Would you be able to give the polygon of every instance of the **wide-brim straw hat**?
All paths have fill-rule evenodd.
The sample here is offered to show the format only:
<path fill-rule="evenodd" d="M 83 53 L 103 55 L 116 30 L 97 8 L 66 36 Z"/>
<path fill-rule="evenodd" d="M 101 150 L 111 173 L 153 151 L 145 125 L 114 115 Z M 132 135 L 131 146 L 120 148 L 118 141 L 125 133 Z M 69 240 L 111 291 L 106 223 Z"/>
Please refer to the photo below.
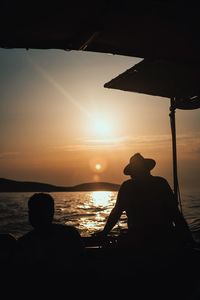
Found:
<path fill-rule="evenodd" d="M 130 159 L 129 163 L 124 169 L 124 174 L 127 175 L 131 175 L 136 170 L 141 170 L 150 171 L 154 168 L 156 164 L 155 160 L 149 158 L 145 158 L 139 153 L 135 153 Z"/>

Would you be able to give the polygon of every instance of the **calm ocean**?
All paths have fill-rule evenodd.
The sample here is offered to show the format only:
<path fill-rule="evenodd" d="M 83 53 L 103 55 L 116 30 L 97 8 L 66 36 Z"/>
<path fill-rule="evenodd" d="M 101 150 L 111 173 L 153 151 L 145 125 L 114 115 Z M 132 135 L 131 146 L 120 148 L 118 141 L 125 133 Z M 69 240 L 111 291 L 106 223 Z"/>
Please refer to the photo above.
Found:
<path fill-rule="evenodd" d="M 82 236 L 89 236 L 93 233 L 103 228 L 105 221 L 115 202 L 117 194 L 117 192 L 101 191 L 97 191 L 93 192 L 65 192 L 51 193 L 55 200 L 56 209 L 54 220 L 58 223 L 73 225 L 77 228 Z M 27 199 L 34 193 L 0 193 L 0 233 L 11 233 L 17 238 L 21 236 L 32 228 L 28 225 L 27 208 Z M 183 213 L 191 229 L 196 240 L 200 241 L 200 192 L 192 190 L 182 193 L 182 201 Z M 112 232 L 118 232 L 122 229 L 126 228 L 126 217 L 124 214 L 121 220 Z"/>

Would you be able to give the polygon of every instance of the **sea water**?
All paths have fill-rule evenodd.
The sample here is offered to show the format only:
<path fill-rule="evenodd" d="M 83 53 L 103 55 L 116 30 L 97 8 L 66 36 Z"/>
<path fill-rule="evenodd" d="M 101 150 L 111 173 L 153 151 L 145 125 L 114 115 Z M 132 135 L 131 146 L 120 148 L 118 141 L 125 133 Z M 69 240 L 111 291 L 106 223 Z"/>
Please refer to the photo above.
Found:
<path fill-rule="evenodd" d="M 109 191 L 95 191 L 91 192 L 56 192 L 51 194 L 55 200 L 55 216 L 54 218 L 55 222 L 75 226 L 79 231 L 82 236 L 90 236 L 91 234 L 103 229 L 106 220 L 115 203 L 117 195 L 117 192 Z M 27 205 L 28 199 L 34 193 L 0 193 L 0 233 L 10 233 L 17 238 L 21 236 L 25 233 L 32 229 L 28 222 Z M 200 242 L 200 191 L 191 190 L 182 193 L 182 197 L 181 197 L 183 213 L 196 240 Z M 121 230 L 126 228 L 126 215 L 124 214 L 113 230 L 113 233 L 117 234 Z"/>

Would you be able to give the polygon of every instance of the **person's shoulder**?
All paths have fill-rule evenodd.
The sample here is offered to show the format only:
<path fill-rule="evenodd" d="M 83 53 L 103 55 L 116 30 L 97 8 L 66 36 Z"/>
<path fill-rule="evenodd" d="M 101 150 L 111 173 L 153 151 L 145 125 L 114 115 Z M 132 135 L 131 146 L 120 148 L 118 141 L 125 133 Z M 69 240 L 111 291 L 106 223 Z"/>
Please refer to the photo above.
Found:
<path fill-rule="evenodd" d="M 172 189 L 170 185 L 166 179 L 160 176 L 155 176 L 154 178 L 156 185 L 157 188 L 161 189 L 161 190 L 166 192 L 167 194 L 170 193 L 170 194 L 172 193 Z"/>
<path fill-rule="evenodd" d="M 78 230 L 73 226 L 62 224 L 58 224 L 54 223 L 53 226 L 54 230 L 53 231 L 53 235 L 57 242 L 62 244 L 63 247 L 67 247 L 68 250 L 69 248 L 69 247 L 74 249 L 78 248 L 78 249 L 82 247 L 82 239 L 80 234 Z"/>
<path fill-rule="evenodd" d="M 17 241 L 15 237 L 11 234 L 10 233 L 6 234 L 8 233 L 3 234 L 5 233 L 0 233 L 0 244 L 5 243 L 12 243 Z"/>
<path fill-rule="evenodd" d="M 118 195 L 120 195 L 126 193 L 128 191 L 129 191 L 131 183 L 131 180 L 127 180 L 123 182 L 122 183 L 120 186 Z"/>
<path fill-rule="evenodd" d="M 27 243 L 36 238 L 34 230 L 30 230 L 32 231 L 26 233 L 22 236 L 17 239 L 17 241 L 18 245 L 22 245 Z"/>
<path fill-rule="evenodd" d="M 122 183 L 120 187 L 121 187 L 121 188 L 130 186 L 133 182 L 133 180 L 131 179 L 129 179 L 127 180 Z"/>
<path fill-rule="evenodd" d="M 152 176 L 152 179 L 156 182 L 160 183 L 161 184 L 168 184 L 168 182 L 164 177 L 158 176 Z"/>
<path fill-rule="evenodd" d="M 63 224 L 59 224 L 55 223 L 51 226 L 53 226 L 54 231 L 62 233 L 67 234 L 79 235 L 79 233 L 77 229 L 73 226 Z"/>

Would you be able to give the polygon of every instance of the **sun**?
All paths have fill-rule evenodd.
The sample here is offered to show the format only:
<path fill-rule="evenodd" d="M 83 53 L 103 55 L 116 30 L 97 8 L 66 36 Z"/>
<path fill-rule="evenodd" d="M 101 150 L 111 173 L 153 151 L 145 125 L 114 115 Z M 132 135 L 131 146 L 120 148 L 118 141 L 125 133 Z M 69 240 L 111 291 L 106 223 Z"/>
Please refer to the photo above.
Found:
<path fill-rule="evenodd" d="M 99 163 L 98 162 L 95 166 L 95 169 L 99 171 L 100 170 L 102 169 L 102 165 Z"/>
<path fill-rule="evenodd" d="M 101 134 L 110 134 L 112 130 L 112 126 L 111 122 L 108 121 L 108 120 L 101 118 L 97 118 L 96 120 L 95 118 L 94 125 L 94 129 L 96 133 Z"/>

